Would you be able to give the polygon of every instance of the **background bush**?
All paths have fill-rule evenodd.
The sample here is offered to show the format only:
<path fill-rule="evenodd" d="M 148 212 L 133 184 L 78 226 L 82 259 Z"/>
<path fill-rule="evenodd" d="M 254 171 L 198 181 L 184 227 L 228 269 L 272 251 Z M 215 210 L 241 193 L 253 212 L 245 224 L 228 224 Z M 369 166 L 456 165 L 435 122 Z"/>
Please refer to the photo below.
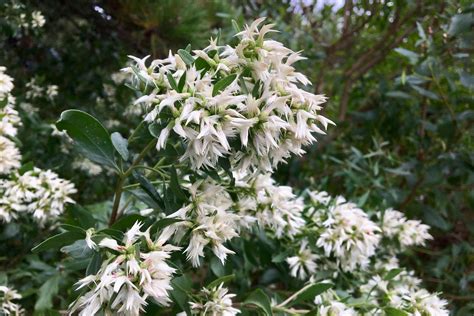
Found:
<path fill-rule="evenodd" d="M 14 93 L 23 122 L 20 134 L 24 162 L 33 161 L 38 167 L 51 169 L 75 183 L 78 190 L 77 201 L 95 212 L 100 213 L 110 206 L 114 183 L 103 169 L 100 177 L 91 172 L 91 168 L 79 168 L 83 160 L 63 138 L 56 136 L 51 125 L 66 108 L 77 108 L 95 115 L 111 130 L 124 132 L 137 125 L 140 119 L 130 107 L 134 95 L 117 73 L 127 64 L 127 55 L 144 56 L 152 52 L 154 58 L 165 57 L 169 51 L 191 44 L 194 48 L 205 45 L 210 33 L 229 39 L 231 20 L 235 19 L 240 24 L 265 15 L 283 31 L 276 36 L 295 51 L 303 50 L 308 59 L 298 64 L 314 84 L 314 92 L 326 94 L 329 98 L 324 114 L 338 124 L 302 158 L 294 158 L 277 172 L 277 180 L 304 189 L 309 183 L 334 195 L 341 194 L 369 208 L 393 207 L 432 226 L 433 240 L 426 249 L 415 249 L 402 260 L 422 276 L 427 288 L 434 292 L 441 291 L 459 314 L 469 314 L 468 307 L 474 299 L 474 191 L 473 100 L 474 78 L 472 64 L 474 9 L 470 1 L 319 1 L 315 4 L 301 5 L 307 1 L 63 1 L 0 1 L 0 16 L 10 16 L 0 21 L 0 61 L 16 81 Z M 40 291 L 30 293 L 39 310 L 62 304 L 56 293 L 72 281 L 56 278 L 55 258 L 39 258 L 28 253 L 17 253 L 12 261 L 24 263 L 17 270 L 17 278 L 27 277 Z M 12 17 L 40 10 L 47 19 L 44 27 L 26 32 Z M 33 77 L 40 87 L 57 84 L 59 94 L 52 100 L 46 96 L 30 97 L 28 83 Z M 0 238 L 6 239 L 14 234 L 15 228 L 2 225 Z M 35 240 L 18 239 L 14 242 L 34 244 L 45 236 L 41 230 Z M 0 262 L 3 270 L 11 266 L 11 260 L 4 256 Z M 45 281 L 35 276 L 49 276 Z M 11 247 L 8 242 L 0 247 Z"/>

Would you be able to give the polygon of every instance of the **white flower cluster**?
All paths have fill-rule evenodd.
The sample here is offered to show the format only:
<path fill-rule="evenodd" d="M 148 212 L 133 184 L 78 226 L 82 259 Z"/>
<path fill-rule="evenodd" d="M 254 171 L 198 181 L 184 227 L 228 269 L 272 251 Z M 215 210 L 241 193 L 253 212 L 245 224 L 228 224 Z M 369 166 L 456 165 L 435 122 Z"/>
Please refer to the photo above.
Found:
<path fill-rule="evenodd" d="M 14 108 L 15 98 L 10 94 L 14 86 L 13 79 L 5 73 L 6 69 L 5 67 L 0 66 L 0 101 L 3 105 L 0 109 L 0 175 L 7 174 L 20 167 L 21 155 L 15 143 L 9 138 L 17 135 L 17 128 L 20 124 L 20 119 L 17 112 Z"/>
<path fill-rule="evenodd" d="M 439 298 L 436 294 L 430 293 L 427 290 L 420 288 L 421 280 L 413 276 L 413 272 L 407 272 L 403 271 L 393 279 L 389 280 L 385 279 L 379 275 L 375 275 L 365 284 L 359 287 L 360 292 L 367 298 L 367 301 L 376 306 L 381 302 L 385 302 L 390 307 L 405 311 L 412 315 L 425 316 L 423 315 L 444 316 L 450 315 L 446 307 L 447 301 Z M 383 269 L 387 272 L 387 269 Z"/>
<path fill-rule="evenodd" d="M 178 242 L 191 229 L 189 245 L 184 251 L 194 267 L 200 266 L 200 258 L 204 256 L 204 249 L 208 244 L 212 249 L 213 252 L 223 264 L 228 254 L 235 253 L 224 246 L 225 242 L 237 236 L 238 223 L 239 217 L 230 211 L 232 204 L 232 199 L 223 187 L 211 180 L 199 181 L 189 186 L 190 199 L 189 203 L 168 217 L 173 218 L 182 219 L 183 221 L 166 227 L 163 233 L 169 235 L 175 234 L 175 238 Z"/>
<path fill-rule="evenodd" d="M 7 222 L 17 218 L 21 213 L 30 213 L 36 222 L 37 221 L 42 226 L 46 221 L 54 219 L 64 212 L 65 205 L 68 203 L 74 204 L 74 200 L 69 196 L 77 192 L 72 183 L 66 180 L 59 178 L 57 174 L 49 170 L 44 171 L 38 168 L 33 169 L 22 174 L 16 172 L 10 175 L 10 179 L 0 180 L 0 190 L 1 194 L 0 203 L 0 220 Z"/>
<path fill-rule="evenodd" d="M 72 313 L 80 308 L 80 316 L 94 315 L 101 310 L 105 310 L 114 315 L 139 316 L 147 304 L 147 299 L 151 298 L 159 305 L 166 306 L 171 302 L 168 293 L 172 288 L 170 284 L 172 276 L 175 272 L 174 268 L 170 267 L 167 262 L 171 252 L 181 248 L 166 244 L 167 238 L 161 234 L 154 242 L 150 237 L 149 230 L 141 232 L 142 223 L 137 222 L 125 234 L 122 245 L 112 238 L 105 238 L 101 240 L 98 247 L 110 249 L 109 258 L 105 260 L 97 274 L 87 276 L 78 282 L 78 290 L 86 287 L 90 289 L 70 308 Z M 143 249 L 142 239 L 145 239 L 146 250 Z M 95 243 L 89 240 L 90 247 L 94 247 Z"/>
<path fill-rule="evenodd" d="M 24 4 L 19 1 L 2 1 L 1 6 L 3 6 L 2 10 L 5 14 L 2 17 L 12 28 L 26 31 L 31 30 L 42 28 L 45 24 L 46 20 L 42 13 L 38 10 L 32 11 Z"/>
<path fill-rule="evenodd" d="M 316 245 L 322 248 L 327 257 L 334 256 L 344 271 L 352 271 L 358 268 L 366 268 L 370 261 L 369 258 L 374 255 L 381 238 L 381 230 L 374 222 L 369 219 L 367 214 L 353 203 L 348 202 L 342 197 L 337 197 L 331 202 L 327 208 L 315 209 L 313 216 L 313 222 L 320 226 L 320 233 Z M 314 191 L 310 197 L 321 196 L 321 193 L 316 193 Z"/>
<path fill-rule="evenodd" d="M 27 90 L 26 94 L 26 98 L 32 100 L 37 98 L 41 98 L 43 97 L 52 100 L 58 95 L 58 86 L 56 85 L 48 85 L 45 87 L 41 86 L 36 78 L 32 78 L 26 85 Z"/>
<path fill-rule="evenodd" d="M 311 249 L 307 248 L 308 240 L 302 240 L 300 248 L 296 256 L 288 257 L 286 260 L 290 268 L 290 275 L 296 278 L 297 277 L 302 280 L 306 280 L 308 276 L 314 275 L 316 271 L 317 265 L 316 260 L 320 257 L 316 254 L 312 253 Z"/>
<path fill-rule="evenodd" d="M 201 301 L 199 302 L 190 302 L 191 309 L 191 313 L 194 315 L 225 316 L 233 316 L 239 314 L 240 310 L 236 308 L 232 307 L 232 298 L 235 297 L 235 294 L 228 294 L 228 289 L 224 287 L 222 282 L 219 286 L 214 287 L 210 289 L 204 287 L 199 294 Z"/>
<path fill-rule="evenodd" d="M 291 65 L 304 58 L 277 41 L 264 39 L 266 34 L 273 31 L 270 24 L 261 26 L 264 19 L 260 18 L 236 35 L 241 39 L 235 47 L 218 45 L 213 39 L 209 46 L 202 50 L 182 51 L 165 59 L 152 61 L 150 66 L 145 65 L 148 56 L 143 59 L 132 57 L 136 62 L 136 66 L 128 67 L 123 70 L 134 75 L 135 80 L 145 95 L 135 102 L 148 104 L 149 110 L 145 120 L 158 123 L 162 128 L 157 145 L 158 150 L 164 148 L 168 139 L 172 133 L 180 137 L 187 145 L 181 160 L 189 160 L 193 168 L 198 169 L 203 167 L 214 168 L 221 157 L 228 157 L 235 168 L 242 170 L 253 168 L 269 171 L 292 154 L 300 155 L 304 153 L 303 147 L 316 141 L 313 132 L 323 134 L 328 124 L 334 123 L 317 113 L 326 99 L 323 95 L 315 95 L 302 89 L 298 85 L 310 85 L 309 80 Z"/>
<path fill-rule="evenodd" d="M 224 264 L 228 254 L 234 254 L 234 252 L 226 247 L 224 243 L 237 236 L 243 228 L 251 229 L 256 222 L 261 228 L 269 230 L 276 238 L 291 237 L 296 235 L 305 224 L 302 214 L 304 207 L 303 199 L 296 197 L 289 186 L 278 186 L 269 174 L 239 178 L 234 188 L 239 192 L 237 201 L 233 201 L 227 189 L 210 178 L 186 185 L 190 197 L 189 203 L 167 217 L 183 220 L 164 228 L 164 234 L 173 235 L 176 241 L 180 242 L 189 233 L 189 243 L 184 252 L 195 268 L 200 265 L 200 259 L 205 256 L 205 247 L 209 246 L 214 254 Z"/>
<path fill-rule="evenodd" d="M 415 245 L 425 245 L 426 241 L 433 238 L 428 232 L 429 226 L 421 223 L 419 220 L 409 220 L 400 212 L 392 209 L 388 209 L 377 214 L 381 221 L 381 227 L 383 231 L 383 235 L 397 240 L 402 247 L 407 247 Z"/>
<path fill-rule="evenodd" d="M 0 111 L 0 176 L 3 176 L 0 180 L 0 221 L 7 223 L 17 218 L 22 213 L 29 213 L 41 225 L 63 213 L 65 204 L 74 202 L 69 196 L 77 192 L 72 182 L 59 178 L 57 174 L 49 170 L 42 170 L 38 168 L 22 173 L 18 170 L 21 165 L 21 154 L 16 145 L 10 138 L 17 135 L 17 128 L 21 123 L 18 114 L 14 108 L 14 99 L 11 95 L 11 91 L 14 87 L 12 78 L 5 74 L 6 67 L 0 67 L 0 102 L 5 102 L 4 106 Z"/>
<path fill-rule="evenodd" d="M 23 298 L 17 291 L 6 286 L 0 286 L 0 315 L 17 316 L 24 315 L 24 311 L 20 305 L 14 301 Z"/>

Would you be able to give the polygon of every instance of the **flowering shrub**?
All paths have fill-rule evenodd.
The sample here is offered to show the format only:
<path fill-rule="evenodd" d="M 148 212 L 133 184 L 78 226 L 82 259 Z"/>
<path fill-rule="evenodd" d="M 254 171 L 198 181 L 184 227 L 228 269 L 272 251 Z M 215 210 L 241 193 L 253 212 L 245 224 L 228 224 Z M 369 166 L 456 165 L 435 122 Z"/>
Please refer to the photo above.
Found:
<path fill-rule="evenodd" d="M 142 121 L 126 139 L 117 131 L 110 135 L 99 121 L 87 113 L 77 110 L 64 111 L 56 125 L 59 130 L 65 131 L 89 160 L 114 171 L 117 177 L 114 199 L 107 214 L 98 214 L 79 208 L 71 208 L 65 217 L 59 218 L 61 232 L 42 242 L 32 250 L 37 253 L 47 253 L 59 248 L 67 255 L 64 262 L 69 274 L 85 271 L 68 297 L 69 312 L 84 315 L 138 315 L 146 313 L 191 315 L 252 315 L 448 315 L 447 302 L 422 288 L 414 273 L 401 267 L 397 257 L 411 246 L 422 246 L 431 236 L 426 225 L 392 209 L 381 211 L 363 210 L 356 204 L 309 188 L 303 192 L 295 192 L 291 187 L 278 185 L 271 173 L 290 156 L 304 154 L 304 147 L 316 141 L 315 134 L 324 134 L 331 121 L 320 114 L 325 96 L 312 94 L 303 88 L 311 83 L 304 75 L 296 71 L 292 65 L 303 57 L 276 41 L 265 38 L 273 27 L 259 19 L 237 33 L 234 44 L 222 45 L 214 38 L 204 50 L 183 49 L 165 59 L 151 61 L 130 57 L 135 63 L 123 70 L 132 77 L 130 87 L 141 94 L 134 103 L 144 105 L 146 112 Z M 18 182 L 4 184 L 5 196 L 19 197 L 19 192 L 26 192 L 19 202 L 33 206 L 30 211 L 41 225 L 61 214 L 65 203 L 73 202 L 67 196 L 75 191 L 70 184 L 53 176 L 35 176 L 41 171 L 34 169 L 12 177 Z M 4 311 L 18 307 L 10 302 L 20 297 L 5 287 Z M 11 222 L 24 209 L 7 206 L 4 212 Z M 29 188 L 36 178 L 45 192 L 37 193 L 38 187 Z M 8 163 L 6 169 L 11 171 L 16 165 Z M 51 196 L 48 203 L 40 202 L 42 198 Z M 26 176 L 28 186 L 19 179 Z"/>

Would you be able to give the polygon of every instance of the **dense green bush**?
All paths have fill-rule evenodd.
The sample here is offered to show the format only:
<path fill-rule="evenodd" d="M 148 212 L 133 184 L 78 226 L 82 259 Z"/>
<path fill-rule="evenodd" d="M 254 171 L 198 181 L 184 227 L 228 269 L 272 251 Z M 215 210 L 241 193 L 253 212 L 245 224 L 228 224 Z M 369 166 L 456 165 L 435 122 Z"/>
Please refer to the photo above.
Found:
<path fill-rule="evenodd" d="M 169 49 L 175 51 L 190 44 L 193 50 L 207 46 L 209 37 L 219 38 L 221 43 L 237 44 L 232 26 L 239 27 L 260 16 L 267 16 L 280 32 L 270 35 L 295 51 L 302 51 L 306 59 L 294 65 L 314 83 L 307 90 L 317 94 L 323 93 L 329 98 L 321 113 L 338 125 L 306 148 L 306 155 L 290 157 L 287 164 L 280 164 L 273 177 L 280 183 L 291 185 L 305 200 L 305 213 L 314 202 L 305 190 L 327 191 L 332 196 L 342 195 L 366 211 L 371 221 L 383 227 L 382 211 L 392 207 L 402 212 L 404 217 L 429 224 L 434 238 L 425 245 L 400 249 L 400 265 L 416 272 L 429 292 L 442 292 L 454 314 L 469 315 L 473 312 L 474 290 L 474 230 L 472 94 L 474 87 L 472 63 L 474 9 L 468 1 L 318 1 L 318 5 L 308 1 L 30 1 L 0 0 L 0 65 L 8 68 L 3 72 L 14 78 L 16 106 L 21 123 L 16 134 L 2 132 L 21 154 L 21 167 L 8 181 L 31 177 L 60 181 L 55 174 L 74 183 L 77 193 L 68 192 L 77 203 L 69 207 L 55 224 L 38 222 L 25 216 L 0 224 L 1 262 L 0 285 L 7 284 L 17 289 L 23 297 L 19 302 L 30 313 L 46 314 L 66 309 L 78 293 L 72 285 L 87 273 L 96 272 L 106 252 L 87 248 L 84 240 L 67 246 L 67 239 L 55 250 L 32 253 L 31 248 L 58 232 L 75 240 L 93 236 L 107 227 L 114 204 L 116 162 L 103 164 L 93 157 L 85 158 L 83 153 L 65 133 L 57 130 L 54 124 L 65 109 L 75 108 L 92 114 L 110 131 L 127 138 L 131 157 L 143 149 L 144 141 L 151 139 L 165 126 L 141 129 L 129 137 L 148 111 L 148 107 L 133 102 L 148 91 L 136 86 L 120 69 L 134 64 L 126 55 L 143 56 L 151 54 L 150 60 L 167 57 Z M 247 294 L 257 287 L 271 289 L 265 293 L 257 291 L 250 296 L 266 312 L 266 294 L 272 295 L 274 312 L 283 312 L 284 300 L 306 285 L 288 275 L 292 270 L 295 277 L 309 268 L 290 270 L 285 258 L 295 257 L 308 250 L 303 245 L 258 231 L 229 242 L 229 248 L 245 257 L 231 256 L 223 267 L 216 258 L 206 257 L 205 273 L 201 275 L 190 268 L 183 255 L 173 254 L 172 259 L 183 274 L 173 281 L 174 287 L 194 288 L 194 302 L 219 291 L 219 282 L 208 283 L 219 277 L 238 297 L 233 301 L 244 302 Z M 157 189 L 161 195 L 169 189 L 176 197 L 164 200 L 166 210 L 175 208 L 191 194 L 184 183 L 196 181 L 202 174 L 191 180 L 182 177 L 190 171 L 180 164 L 175 165 L 177 171 L 166 167 L 176 162 L 176 151 L 168 147 L 161 161 L 154 155 L 144 156 L 147 168 L 156 167 L 165 179 L 179 182 Z M 130 214 L 115 228 L 124 232 L 140 219 L 147 226 L 160 218 L 156 213 L 136 215 L 153 203 L 146 194 L 150 184 L 137 175 L 129 185 L 145 188 L 134 196 L 125 193 L 121 207 Z M 369 281 L 375 270 L 368 274 L 347 272 L 333 278 L 318 274 L 315 282 L 333 281 L 336 290 L 344 289 L 350 292 L 346 277 Z M 219 161 L 221 170 L 206 175 L 231 185 L 232 179 L 226 171 L 228 162 Z M 389 279 L 391 263 L 378 252 L 385 267 L 377 273 Z M 178 305 L 170 313 L 183 310 L 182 301 L 175 292 L 171 297 Z M 361 289 L 356 295 L 379 296 L 379 291 Z M 319 302 L 342 299 L 348 294 L 331 290 L 335 296 Z M 362 304 L 355 307 L 359 313 L 371 310 Z M 152 305 L 148 313 L 159 312 L 158 306 Z M 318 248 L 312 243 L 308 249 L 317 254 Z M 123 143 L 123 138 L 115 134 L 115 143 Z M 209 293 L 195 291 L 206 285 Z M 392 277 L 399 283 L 404 273 Z M 254 249 L 260 252 L 258 258 L 252 255 Z M 125 153 L 118 150 L 114 159 Z"/>

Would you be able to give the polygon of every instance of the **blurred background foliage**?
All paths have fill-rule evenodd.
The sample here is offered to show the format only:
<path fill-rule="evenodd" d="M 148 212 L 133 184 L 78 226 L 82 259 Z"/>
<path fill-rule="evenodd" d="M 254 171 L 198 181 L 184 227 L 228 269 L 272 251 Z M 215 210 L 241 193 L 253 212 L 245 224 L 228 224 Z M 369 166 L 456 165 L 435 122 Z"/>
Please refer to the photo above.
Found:
<path fill-rule="evenodd" d="M 416 249 L 403 260 L 417 271 L 431 291 L 443 291 L 459 315 L 468 315 L 474 301 L 474 109 L 473 92 L 474 4 L 463 0 L 432 1 L 336 0 L 239 1 L 211 0 L 79 0 L 75 1 L 57 0 L 30 1 L 0 0 L 0 64 L 8 67 L 8 74 L 15 78 L 15 94 L 23 122 L 20 136 L 24 161 L 32 161 L 40 167 L 53 169 L 65 178 L 71 179 L 80 190 L 76 198 L 81 204 L 94 204 L 93 209 L 108 208 L 113 189 L 112 178 L 107 176 L 107 170 L 95 170 L 91 164 L 84 163 L 63 138 L 56 136 L 51 125 L 66 108 L 78 108 L 97 116 L 112 131 L 120 131 L 125 134 L 140 121 L 141 110 L 132 104 L 133 92 L 125 86 L 126 80 L 118 71 L 127 64 L 127 55 L 165 57 L 169 52 L 190 44 L 196 48 L 206 46 L 209 36 L 230 38 L 233 18 L 240 25 L 264 15 L 282 31 L 276 36 L 294 50 L 301 51 L 308 59 L 299 63 L 300 68 L 314 84 L 310 89 L 330 97 L 324 113 L 338 124 L 302 158 L 295 158 L 279 168 L 277 179 L 302 190 L 310 186 L 350 198 L 366 208 L 377 209 L 393 207 L 432 226 L 433 240 L 426 249 Z M 12 22 L 14 4 L 23 6 L 24 11 L 40 10 L 47 20 L 44 28 L 27 33 Z M 28 97 L 27 83 L 33 78 L 41 85 L 54 84 L 60 88 L 56 99 Z M 31 256 L 28 260 L 30 278 L 38 270 L 50 268 Z M 66 281 L 52 277 L 53 293 Z M 41 306 L 51 304 L 52 293 L 45 293 L 51 297 L 41 298 Z"/>

